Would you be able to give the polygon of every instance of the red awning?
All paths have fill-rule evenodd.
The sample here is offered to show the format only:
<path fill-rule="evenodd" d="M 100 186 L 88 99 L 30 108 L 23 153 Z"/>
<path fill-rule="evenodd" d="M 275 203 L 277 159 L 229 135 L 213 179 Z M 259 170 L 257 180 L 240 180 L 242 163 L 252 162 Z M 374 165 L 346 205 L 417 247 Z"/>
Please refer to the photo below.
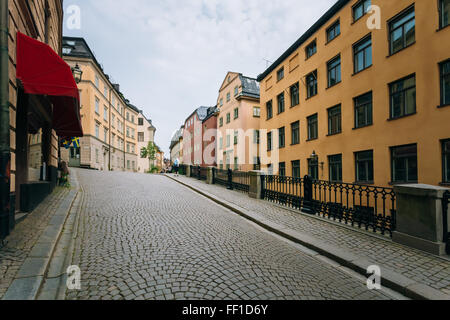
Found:
<path fill-rule="evenodd" d="M 25 93 L 37 95 L 48 95 L 53 105 L 53 128 L 59 137 L 82 137 L 83 133 L 80 118 L 80 104 L 79 92 L 70 67 L 59 55 L 54 52 L 52 48 L 43 43 L 18 32 L 17 35 L 17 59 L 16 76 L 22 83 Z"/>

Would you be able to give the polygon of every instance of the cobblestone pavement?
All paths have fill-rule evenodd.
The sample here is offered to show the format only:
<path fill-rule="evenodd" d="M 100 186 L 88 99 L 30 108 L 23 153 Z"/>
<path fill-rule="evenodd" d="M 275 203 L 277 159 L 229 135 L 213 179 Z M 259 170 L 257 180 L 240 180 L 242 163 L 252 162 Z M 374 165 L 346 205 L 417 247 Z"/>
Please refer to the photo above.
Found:
<path fill-rule="evenodd" d="M 0 300 L 4 296 L 8 288 L 15 278 L 21 266 L 28 256 L 41 235 L 48 225 L 52 217 L 59 205 L 61 200 L 68 194 L 69 189 L 65 188 L 56 188 L 54 192 L 35 209 L 26 219 L 19 223 L 8 238 L 6 246 L 0 249 Z"/>
<path fill-rule="evenodd" d="M 301 251 L 293 245 L 265 231 L 164 176 L 123 173 L 103 173 L 80 170 L 77 171 L 84 195 L 72 265 L 77 265 L 81 268 L 82 290 L 68 292 L 67 299 L 73 300 L 122 299 L 130 300 L 215 299 L 269 299 L 392 299 L 387 294 L 368 290 L 364 281 L 344 272 L 321 260 Z"/>
<path fill-rule="evenodd" d="M 450 260 L 443 259 L 420 251 L 397 244 L 388 239 L 379 239 L 372 236 L 339 226 L 288 210 L 264 200 L 250 199 L 247 194 L 234 191 L 228 191 L 224 187 L 216 185 L 209 185 L 196 179 L 179 176 L 177 179 L 200 190 L 206 191 L 215 196 L 258 214 L 263 218 L 321 240 L 364 258 L 375 264 L 381 264 L 419 283 L 425 284 L 450 295 Z"/>

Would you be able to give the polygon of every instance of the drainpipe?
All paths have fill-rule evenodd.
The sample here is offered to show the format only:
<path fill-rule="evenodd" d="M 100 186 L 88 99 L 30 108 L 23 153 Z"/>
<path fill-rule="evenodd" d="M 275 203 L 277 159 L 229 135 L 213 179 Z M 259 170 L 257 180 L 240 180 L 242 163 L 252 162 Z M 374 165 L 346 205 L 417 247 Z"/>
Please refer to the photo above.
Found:
<path fill-rule="evenodd" d="M 0 3 L 0 240 L 4 239 L 9 233 L 10 196 L 10 140 L 9 103 L 9 82 L 8 63 L 9 58 L 8 43 L 9 32 L 8 31 L 8 18 L 9 20 L 8 1 L 1 0 Z"/>

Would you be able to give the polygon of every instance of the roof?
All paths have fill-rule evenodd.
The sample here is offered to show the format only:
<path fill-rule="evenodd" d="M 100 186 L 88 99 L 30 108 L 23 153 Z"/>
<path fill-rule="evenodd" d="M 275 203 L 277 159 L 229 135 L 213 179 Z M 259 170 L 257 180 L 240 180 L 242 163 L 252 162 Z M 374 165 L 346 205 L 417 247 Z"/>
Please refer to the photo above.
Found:
<path fill-rule="evenodd" d="M 260 86 L 257 80 L 256 79 L 244 76 L 241 74 L 239 74 L 240 79 L 242 84 L 242 92 L 239 96 L 248 96 L 254 98 L 260 98 Z"/>
<path fill-rule="evenodd" d="M 186 121 L 191 118 L 194 114 L 197 114 L 199 121 L 203 121 L 207 116 L 208 114 L 207 112 L 210 107 L 202 106 L 197 109 L 191 114 L 187 117 Z"/>
<path fill-rule="evenodd" d="M 289 49 L 285 52 L 263 73 L 258 76 L 257 81 L 260 82 L 265 78 L 302 45 L 309 40 L 311 36 L 321 28 L 340 10 L 347 4 L 351 1 L 349 0 L 338 0 L 319 20 L 298 39 Z"/>
<path fill-rule="evenodd" d="M 181 127 L 180 129 L 176 131 L 171 140 L 171 142 L 170 149 L 172 150 L 174 146 L 178 143 L 183 136 L 183 130 Z"/>
<path fill-rule="evenodd" d="M 218 106 L 213 106 L 215 107 L 209 107 L 207 111 L 207 115 L 203 121 L 204 122 L 208 120 L 212 117 L 216 115 L 220 112 L 219 108 L 216 107 Z"/>

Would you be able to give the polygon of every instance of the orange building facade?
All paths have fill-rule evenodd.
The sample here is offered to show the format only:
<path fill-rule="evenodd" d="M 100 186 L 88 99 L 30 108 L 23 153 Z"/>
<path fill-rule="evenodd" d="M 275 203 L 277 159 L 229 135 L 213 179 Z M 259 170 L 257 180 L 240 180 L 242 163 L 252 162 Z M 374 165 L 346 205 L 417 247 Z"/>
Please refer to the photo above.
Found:
<path fill-rule="evenodd" d="M 226 77 L 219 91 L 219 95 L 217 104 L 220 110 L 217 127 L 218 131 L 217 148 L 217 163 L 220 169 L 230 168 L 235 170 L 246 171 L 258 169 L 259 160 L 258 155 L 258 148 L 260 120 L 259 87 L 258 82 L 254 79 L 246 77 L 239 73 L 229 72 Z"/>
<path fill-rule="evenodd" d="M 279 152 L 279 163 L 263 163 L 263 169 L 282 175 L 301 177 L 310 174 L 315 179 L 339 182 L 373 184 L 383 186 L 404 183 L 422 183 L 434 185 L 450 185 L 450 28 L 448 24 L 449 1 L 373 0 L 340 0 L 331 9 L 265 72 L 258 77 L 261 88 L 261 128 L 267 128 L 270 132 L 260 137 L 268 142 L 268 153 Z"/>

